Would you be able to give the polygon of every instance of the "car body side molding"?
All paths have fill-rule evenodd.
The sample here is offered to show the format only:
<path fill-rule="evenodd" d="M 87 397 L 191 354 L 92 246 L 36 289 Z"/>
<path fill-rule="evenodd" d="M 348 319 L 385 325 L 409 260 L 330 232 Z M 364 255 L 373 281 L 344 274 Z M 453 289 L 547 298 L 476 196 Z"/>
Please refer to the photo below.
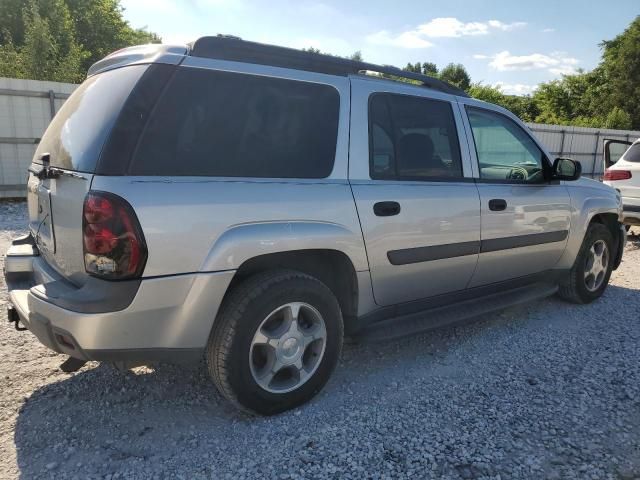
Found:
<path fill-rule="evenodd" d="M 389 251 L 386 255 L 392 265 L 402 265 L 464 256 L 530 246 L 565 241 L 569 233 L 567 229 L 559 231 L 504 237 L 468 242 L 463 242 L 450 244 L 419 247 Z"/>

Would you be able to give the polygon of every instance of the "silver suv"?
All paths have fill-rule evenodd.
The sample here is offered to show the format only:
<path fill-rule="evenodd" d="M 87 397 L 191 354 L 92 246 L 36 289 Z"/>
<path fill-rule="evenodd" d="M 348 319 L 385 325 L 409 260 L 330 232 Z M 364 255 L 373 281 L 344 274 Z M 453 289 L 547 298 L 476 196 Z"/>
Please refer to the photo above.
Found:
<path fill-rule="evenodd" d="M 381 66 L 222 37 L 204 37 L 187 47 L 145 46 L 120 50 L 92 66 L 87 79 L 66 102 L 43 136 L 29 170 L 28 191 L 30 234 L 13 242 L 4 261 L 10 298 L 9 320 L 30 330 L 47 347 L 70 356 L 64 367 L 72 371 L 88 360 L 114 362 L 126 367 L 157 361 L 186 361 L 205 357 L 211 376 L 222 393 L 242 409 L 270 415 L 303 404 L 323 387 L 337 363 L 344 335 L 380 338 L 403 335 L 555 293 L 580 304 L 599 298 L 621 258 L 625 237 L 620 198 L 612 188 L 580 177 L 579 163 L 551 157 L 520 120 L 500 107 L 469 98 L 464 92 L 430 77 Z"/>

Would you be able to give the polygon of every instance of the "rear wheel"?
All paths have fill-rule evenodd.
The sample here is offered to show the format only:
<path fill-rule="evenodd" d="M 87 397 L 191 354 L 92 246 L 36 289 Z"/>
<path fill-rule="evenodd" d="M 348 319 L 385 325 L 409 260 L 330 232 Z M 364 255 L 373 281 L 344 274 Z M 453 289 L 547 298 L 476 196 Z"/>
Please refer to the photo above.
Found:
<path fill-rule="evenodd" d="M 570 272 L 567 284 L 560 288 L 559 295 L 563 298 L 572 302 L 585 304 L 594 301 L 602 295 L 608 284 L 612 270 L 613 264 L 612 252 L 613 238 L 608 228 L 602 224 L 594 223 L 589 226 L 576 260 Z"/>
<path fill-rule="evenodd" d="M 210 373 L 217 387 L 231 401 L 244 410 L 267 415 L 278 413 L 295 407 L 307 401 L 320 391 L 330 376 L 337 362 L 343 339 L 343 322 L 338 302 L 328 287 L 313 277 L 299 272 L 281 270 L 255 275 L 239 285 L 226 300 L 217 318 L 207 346 L 207 362 Z"/>

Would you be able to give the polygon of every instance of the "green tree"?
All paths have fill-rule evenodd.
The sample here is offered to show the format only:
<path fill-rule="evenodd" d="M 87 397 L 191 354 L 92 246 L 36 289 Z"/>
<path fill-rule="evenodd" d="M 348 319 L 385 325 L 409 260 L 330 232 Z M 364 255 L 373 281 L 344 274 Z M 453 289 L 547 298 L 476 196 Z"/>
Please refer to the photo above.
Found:
<path fill-rule="evenodd" d="M 634 20 L 625 31 L 611 40 L 602 42 L 603 54 L 603 59 L 600 66 L 607 81 L 608 86 L 607 99 L 610 105 L 617 107 L 630 114 L 632 127 L 636 129 L 640 129 L 640 14 Z"/>
<path fill-rule="evenodd" d="M 579 71 L 575 74 L 563 76 L 561 79 L 541 84 L 533 96 L 534 105 L 538 110 L 535 120 L 539 122 L 603 128 L 640 128 L 640 15 L 624 31 L 613 39 L 602 43 L 603 55 L 602 60 L 596 68 L 589 72 Z"/>
<path fill-rule="evenodd" d="M 409 63 L 402 69 L 410 72 L 422 74 L 434 77 L 438 77 L 438 69 L 435 63 L 429 62 L 424 62 L 422 63 L 418 62 L 414 64 Z"/>
<path fill-rule="evenodd" d="M 64 0 L 73 14 L 73 24 L 78 39 L 88 54 L 81 67 L 86 70 L 94 63 L 112 52 L 127 46 L 151 43 L 160 43 L 161 40 L 159 36 L 144 29 L 136 29 L 131 27 L 123 17 L 123 9 L 120 5 L 118 0 Z"/>
<path fill-rule="evenodd" d="M 6 35 L 2 46 L 0 44 L 0 76 L 19 78 L 23 77 L 24 66 L 22 64 L 23 59 L 8 35 Z"/>
<path fill-rule="evenodd" d="M 408 64 L 402 69 L 409 72 L 421 74 L 422 72 L 421 62 L 418 62 L 414 64 L 410 63 L 406 63 Z"/>
<path fill-rule="evenodd" d="M 423 62 L 422 67 L 422 72 L 423 74 L 435 77 L 439 76 L 438 75 L 438 69 L 435 63 L 431 62 Z"/>
<path fill-rule="evenodd" d="M 445 67 L 441 70 L 439 77 L 440 79 L 449 83 L 457 86 L 465 91 L 469 89 L 471 85 L 471 80 L 470 76 L 462 64 L 456 64 L 450 63 Z"/>
<path fill-rule="evenodd" d="M 0 75 L 27 78 L 77 82 L 82 80 L 89 66 L 97 60 L 118 49 L 131 45 L 161 41 L 158 36 L 143 29 L 133 29 L 122 17 L 122 9 L 118 0 L 0 0 Z"/>
<path fill-rule="evenodd" d="M 538 116 L 539 112 L 533 100 L 530 96 L 505 95 L 499 88 L 478 83 L 473 83 L 468 91 L 469 95 L 480 100 L 499 105 L 509 110 L 524 121 L 532 122 Z"/>
<path fill-rule="evenodd" d="M 358 50 L 348 57 L 347 58 L 354 61 L 363 62 L 364 60 L 362 54 L 360 50 Z"/>
<path fill-rule="evenodd" d="M 626 112 L 618 107 L 614 107 L 607 115 L 604 120 L 603 126 L 604 128 L 628 130 L 633 128 L 633 125 L 631 115 Z"/>
<path fill-rule="evenodd" d="M 487 85 L 480 83 L 475 83 L 470 86 L 468 91 L 469 95 L 474 98 L 491 103 L 501 105 L 505 100 L 506 95 L 498 88 Z"/>

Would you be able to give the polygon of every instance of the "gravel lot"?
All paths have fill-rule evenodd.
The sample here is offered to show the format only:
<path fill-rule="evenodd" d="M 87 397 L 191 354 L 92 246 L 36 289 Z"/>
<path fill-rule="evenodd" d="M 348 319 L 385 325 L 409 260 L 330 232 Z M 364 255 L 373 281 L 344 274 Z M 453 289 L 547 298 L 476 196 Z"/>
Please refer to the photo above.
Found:
<path fill-rule="evenodd" d="M 603 298 L 591 306 L 574 306 L 553 298 L 482 317 L 476 322 L 386 343 L 346 346 L 338 369 L 326 389 L 313 401 L 301 409 L 271 418 L 251 418 L 238 413 L 217 394 L 203 367 L 183 368 L 162 365 L 154 369 L 140 368 L 124 376 L 106 365 L 91 363 L 73 375 L 57 370 L 64 358 L 43 348 L 29 332 L 17 332 L 0 316 L 0 379 L 0 479 L 9 478 L 279 478 L 531 478 L 628 479 L 640 477 L 640 236 L 630 237 L 623 263 Z M 0 203 L 0 252 L 7 250 L 9 240 L 25 229 L 25 203 Z M 3 310 L 7 297 L 4 283 L 0 280 L 0 306 Z"/>

